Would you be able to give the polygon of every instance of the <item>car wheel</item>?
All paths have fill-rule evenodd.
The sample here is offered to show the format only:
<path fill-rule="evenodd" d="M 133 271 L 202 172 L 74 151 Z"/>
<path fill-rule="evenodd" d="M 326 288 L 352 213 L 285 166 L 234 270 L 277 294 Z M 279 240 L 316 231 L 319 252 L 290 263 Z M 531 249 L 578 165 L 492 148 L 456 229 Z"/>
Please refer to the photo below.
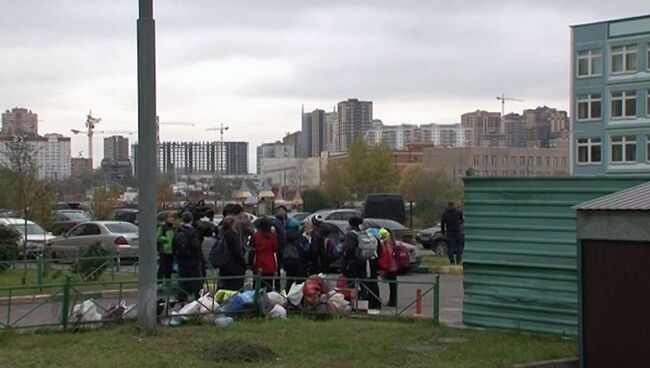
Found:
<path fill-rule="evenodd" d="M 442 256 L 447 255 L 447 245 L 445 241 L 438 241 L 435 245 L 433 250 L 437 256 Z"/>

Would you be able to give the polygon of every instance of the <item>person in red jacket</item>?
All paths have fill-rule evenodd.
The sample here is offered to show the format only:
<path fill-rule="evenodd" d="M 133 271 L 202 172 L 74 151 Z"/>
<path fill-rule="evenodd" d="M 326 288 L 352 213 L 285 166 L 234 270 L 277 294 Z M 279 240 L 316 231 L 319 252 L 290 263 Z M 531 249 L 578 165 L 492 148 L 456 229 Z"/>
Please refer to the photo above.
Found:
<path fill-rule="evenodd" d="M 276 276 L 277 266 L 276 260 L 277 246 L 277 239 L 275 234 L 272 230 L 272 222 L 267 218 L 262 218 L 260 221 L 258 230 L 253 234 L 252 240 L 253 246 L 255 250 L 254 272 L 260 272 L 263 278 L 262 286 L 267 288 L 267 290 L 273 290 L 273 280 L 272 278 Z"/>

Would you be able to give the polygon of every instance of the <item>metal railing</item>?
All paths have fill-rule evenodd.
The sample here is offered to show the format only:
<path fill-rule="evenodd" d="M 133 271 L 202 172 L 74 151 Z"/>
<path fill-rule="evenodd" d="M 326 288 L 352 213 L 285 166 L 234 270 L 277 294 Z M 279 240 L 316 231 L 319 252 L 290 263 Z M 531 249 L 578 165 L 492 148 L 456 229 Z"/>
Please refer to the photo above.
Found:
<path fill-rule="evenodd" d="M 137 280 L 107 281 L 75 281 L 67 273 L 60 283 L 51 283 L 0 287 L 0 329 L 55 328 L 65 331 L 78 327 L 101 323 L 109 323 L 136 317 L 137 304 L 128 314 L 109 320 L 103 318 L 96 321 L 75 321 L 71 319 L 73 307 L 84 301 L 90 300 L 102 314 L 127 298 L 137 300 Z M 440 278 L 436 275 L 432 281 L 409 281 L 365 279 L 349 279 L 346 284 L 352 286 L 356 294 L 351 301 L 351 315 L 366 315 L 368 312 L 359 308 L 359 300 L 376 297 L 380 300 L 372 283 L 388 284 L 393 283 L 397 286 L 396 291 L 403 290 L 401 294 L 414 292 L 414 298 L 397 298 L 395 306 L 389 307 L 381 300 L 382 317 L 407 317 L 410 312 L 414 312 L 411 316 L 431 319 L 435 325 L 439 325 L 440 313 Z M 221 281 L 243 279 L 243 287 L 235 292 L 247 290 L 253 293 L 253 303 L 245 308 L 234 312 L 217 310 L 216 314 L 261 316 L 260 299 L 266 291 L 264 284 L 276 285 L 278 277 L 263 277 L 259 274 L 239 276 L 213 276 L 194 278 L 178 278 L 159 281 L 158 292 L 159 302 L 162 306 L 158 315 L 160 320 L 167 321 L 174 317 L 188 317 L 173 312 L 174 301 L 178 296 L 193 294 L 188 290 L 184 290 L 178 286 L 180 282 L 201 282 L 201 287 L 212 292 L 216 291 Z M 291 305 L 288 309 L 288 313 L 313 314 L 326 314 L 306 302 L 304 297 L 299 305 Z M 431 298 L 431 312 L 422 314 L 422 308 L 427 296 Z M 282 283 L 297 282 L 304 282 L 306 278 L 282 277 Z M 325 285 L 333 285 L 336 281 L 337 277 L 324 277 Z M 213 305 L 200 305 L 214 315 L 215 303 L 213 298 Z M 42 294 L 28 293 L 37 289 L 41 290 Z"/>

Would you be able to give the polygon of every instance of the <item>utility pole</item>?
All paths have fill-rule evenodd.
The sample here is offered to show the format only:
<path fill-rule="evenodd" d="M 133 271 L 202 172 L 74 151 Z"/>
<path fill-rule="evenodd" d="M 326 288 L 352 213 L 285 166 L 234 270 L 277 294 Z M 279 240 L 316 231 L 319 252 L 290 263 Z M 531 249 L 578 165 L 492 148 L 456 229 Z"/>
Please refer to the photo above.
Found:
<path fill-rule="evenodd" d="M 153 18 L 153 0 L 139 0 L 139 18 L 137 22 L 138 99 L 138 135 L 139 145 L 138 154 L 139 214 L 139 266 L 138 285 L 139 289 L 138 310 L 138 323 L 146 335 L 153 335 L 156 325 L 156 296 L 157 292 L 156 271 L 156 244 L 155 237 L 156 205 L 155 198 L 157 179 L 156 146 L 156 82 L 155 59 L 155 22 Z"/>

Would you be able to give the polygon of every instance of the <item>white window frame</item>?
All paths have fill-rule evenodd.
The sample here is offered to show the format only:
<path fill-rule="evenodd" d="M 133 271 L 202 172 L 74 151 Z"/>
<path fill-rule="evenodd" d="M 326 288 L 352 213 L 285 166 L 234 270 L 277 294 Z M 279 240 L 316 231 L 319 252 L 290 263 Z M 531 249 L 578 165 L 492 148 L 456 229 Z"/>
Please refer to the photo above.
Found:
<path fill-rule="evenodd" d="M 650 89 L 646 89 L 645 93 L 646 95 L 646 114 L 644 114 L 648 117 L 650 117 Z M 650 49 L 649 52 L 650 54 Z"/>
<path fill-rule="evenodd" d="M 634 73 L 638 71 L 638 45 L 627 45 L 615 46 L 611 47 L 610 51 L 611 55 L 610 60 L 610 74 L 617 75 L 629 73 Z M 622 65 L 623 69 L 620 71 L 613 71 L 614 64 L 613 59 L 616 56 L 622 56 Z M 632 71 L 627 69 L 627 65 L 628 57 L 633 54 L 637 55 L 636 56 L 636 60 L 635 67 Z"/>
<path fill-rule="evenodd" d="M 624 136 L 610 136 L 610 162 L 613 164 L 632 164 L 637 162 L 636 157 L 636 145 L 637 143 L 636 136 L 628 136 L 622 135 Z M 626 153 L 626 145 L 635 145 L 635 160 L 628 160 Z M 621 155 L 622 161 L 614 161 L 612 156 L 614 151 L 613 148 L 614 145 L 621 146 Z M 634 140 L 628 140 L 627 137 L 634 137 Z"/>
<path fill-rule="evenodd" d="M 650 162 L 650 135 L 646 135 L 646 162 Z"/>
<path fill-rule="evenodd" d="M 631 119 L 637 117 L 636 113 L 637 103 L 637 90 L 627 90 L 625 91 L 614 91 L 610 92 L 610 108 L 609 110 L 611 119 Z M 621 108 L 622 116 L 613 116 L 613 102 L 620 100 L 622 105 Z M 635 110 L 633 115 L 627 115 L 626 100 L 635 100 Z M 620 97 L 614 97 L 614 94 L 617 94 L 620 93 Z M 629 94 L 633 94 L 633 97 L 629 96 Z"/>
<path fill-rule="evenodd" d="M 576 74 L 577 78 L 587 78 L 591 77 L 602 76 L 603 63 L 602 58 L 602 49 L 592 49 L 590 50 L 581 50 L 577 52 L 576 61 Z M 587 74 L 579 74 L 579 67 L 580 61 L 585 59 L 587 60 Z M 596 73 L 593 71 L 594 67 L 594 59 L 600 58 L 600 69 L 601 69 L 600 73 Z M 586 53 L 582 55 L 581 53 Z"/>
<path fill-rule="evenodd" d="M 584 121 L 596 121 L 602 119 L 603 111 L 603 101 L 601 93 L 589 93 L 585 94 L 580 94 L 576 95 L 576 112 L 579 111 L 579 107 L 580 103 L 587 103 L 587 118 L 580 118 L 578 113 L 576 113 L 576 120 L 581 122 Z M 600 102 L 600 117 L 593 117 L 592 105 L 596 102 Z M 601 97 L 592 97 L 595 95 L 599 95 Z M 580 96 L 587 96 L 585 98 Z"/>
<path fill-rule="evenodd" d="M 578 138 L 576 141 L 576 145 L 577 149 L 576 154 L 576 165 L 588 165 L 601 164 L 603 152 L 602 147 L 602 138 Z M 592 157 L 592 148 L 600 145 L 600 160 L 596 161 Z M 587 152 L 587 161 L 583 162 L 579 161 L 579 152 L 581 147 L 586 148 Z"/>

